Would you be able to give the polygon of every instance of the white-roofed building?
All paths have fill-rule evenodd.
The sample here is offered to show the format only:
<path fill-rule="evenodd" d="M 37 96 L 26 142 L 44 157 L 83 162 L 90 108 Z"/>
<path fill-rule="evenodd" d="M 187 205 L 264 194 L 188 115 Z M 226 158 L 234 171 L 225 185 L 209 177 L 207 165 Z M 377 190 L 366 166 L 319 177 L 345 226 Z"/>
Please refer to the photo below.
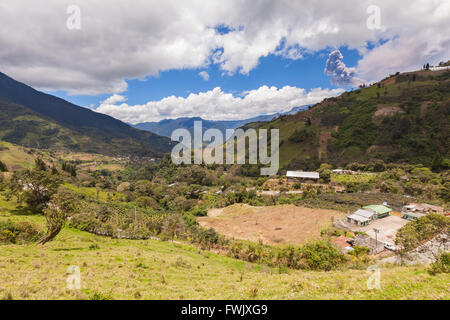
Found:
<path fill-rule="evenodd" d="M 362 226 L 368 225 L 372 220 L 376 219 L 377 215 L 375 211 L 371 210 L 362 209 L 358 209 L 352 214 L 348 216 L 347 217 L 347 221 L 351 223 Z"/>
<path fill-rule="evenodd" d="M 368 218 L 355 214 L 350 214 L 352 215 L 347 216 L 347 221 L 351 223 L 353 223 L 357 225 L 364 226 L 368 224 L 371 220 Z"/>
<path fill-rule="evenodd" d="M 311 180 L 317 180 L 321 177 L 320 176 L 318 172 L 313 172 L 295 171 L 287 171 L 286 176 L 289 179 L 298 178 L 296 179 Z"/>

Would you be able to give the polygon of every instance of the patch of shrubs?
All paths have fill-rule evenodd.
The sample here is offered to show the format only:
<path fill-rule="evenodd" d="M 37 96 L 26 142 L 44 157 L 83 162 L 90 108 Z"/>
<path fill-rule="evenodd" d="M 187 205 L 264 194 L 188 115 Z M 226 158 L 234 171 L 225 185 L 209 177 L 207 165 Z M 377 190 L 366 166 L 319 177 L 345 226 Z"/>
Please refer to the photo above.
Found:
<path fill-rule="evenodd" d="M 312 141 L 315 139 L 315 135 L 313 131 L 309 130 L 306 128 L 299 130 L 295 130 L 293 134 L 289 137 L 289 141 L 295 143 L 300 143 L 306 141 Z"/>
<path fill-rule="evenodd" d="M 291 245 L 283 248 L 274 247 L 257 243 L 251 243 L 236 241 L 230 241 L 228 245 L 228 255 L 235 258 L 255 263 L 262 263 L 273 267 L 286 268 L 309 270 L 319 270 L 328 271 L 337 269 L 345 264 L 347 260 L 343 253 L 329 242 L 318 240 L 306 244 L 300 247 L 296 247 Z"/>
<path fill-rule="evenodd" d="M 86 203 L 82 202 L 80 206 L 79 212 L 71 216 L 69 222 L 70 226 L 80 230 L 90 232 L 95 234 L 119 238 L 138 239 L 145 239 L 160 234 L 162 229 L 165 215 L 141 208 L 136 209 L 132 206 L 115 204 L 95 203 Z"/>
<path fill-rule="evenodd" d="M 343 253 L 333 246 L 330 242 L 320 241 L 315 241 L 302 246 L 300 250 L 301 257 L 299 267 L 300 269 L 313 270 L 322 270 L 327 271 L 334 270 L 345 262 L 345 257 Z"/>
<path fill-rule="evenodd" d="M 7 172 L 8 170 L 6 164 L 0 160 L 0 172 Z"/>
<path fill-rule="evenodd" d="M 364 255 L 368 255 L 370 253 L 370 249 L 366 247 L 362 246 L 354 246 L 353 249 L 355 250 L 350 251 L 349 254 L 355 256 L 355 257 L 359 257 Z"/>
<path fill-rule="evenodd" d="M 402 252 L 408 252 L 415 248 L 424 242 L 432 238 L 442 232 L 450 232 L 450 218 L 437 214 L 432 213 L 425 216 L 418 218 L 399 229 L 396 235 L 396 245 L 400 247 Z"/>
<path fill-rule="evenodd" d="M 198 208 L 194 208 L 190 210 L 190 213 L 195 216 L 197 217 L 202 216 L 206 216 L 207 214 L 207 209 L 203 207 L 196 207 Z"/>
<path fill-rule="evenodd" d="M 214 246 L 222 242 L 222 240 L 219 235 L 214 229 L 210 228 L 208 229 L 197 226 L 193 226 L 189 228 L 188 233 L 188 238 L 191 242 L 199 244 L 206 248 Z"/>
<path fill-rule="evenodd" d="M 34 242 L 38 241 L 42 235 L 41 231 L 34 225 L 26 221 L 22 222 L 14 222 L 10 220 L 5 221 L 7 222 L 0 222 L 0 243 L 20 244 Z"/>
<path fill-rule="evenodd" d="M 440 273 L 450 273 L 450 252 L 443 252 L 440 256 L 435 262 L 431 264 L 430 269 L 427 271 L 432 275 L 434 275 Z"/>

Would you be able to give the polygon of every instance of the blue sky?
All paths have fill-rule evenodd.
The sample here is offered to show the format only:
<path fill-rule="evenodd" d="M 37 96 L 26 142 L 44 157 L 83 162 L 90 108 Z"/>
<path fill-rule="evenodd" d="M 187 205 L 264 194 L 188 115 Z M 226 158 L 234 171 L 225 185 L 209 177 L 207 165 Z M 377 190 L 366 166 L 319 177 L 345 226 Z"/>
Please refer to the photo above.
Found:
<path fill-rule="evenodd" d="M 223 91 L 238 95 L 245 91 L 257 89 L 264 85 L 277 87 L 292 86 L 309 90 L 313 88 L 327 88 L 334 89 L 339 88 L 330 82 L 330 77 L 324 74 L 325 63 L 332 49 L 327 49 L 311 54 L 306 54 L 304 58 L 293 60 L 272 54 L 261 58 L 258 66 L 247 75 L 236 73 L 229 75 L 220 70 L 217 64 L 210 64 L 208 68 L 201 68 L 193 70 L 174 70 L 160 73 L 159 76 L 151 76 L 143 80 L 127 80 L 128 90 L 122 94 L 127 96 L 127 104 L 134 105 L 159 100 L 169 96 L 186 97 L 191 93 L 205 92 L 220 86 Z M 77 105 L 98 107 L 101 102 L 110 96 L 110 94 L 94 95 L 69 95 L 63 91 L 47 91 L 48 93 L 56 95 Z M 351 50 L 346 47 L 340 47 L 340 51 L 344 57 L 343 61 L 347 67 L 354 67 L 361 56 L 357 50 Z M 205 81 L 198 73 L 205 70 L 209 75 L 209 80 Z M 348 89 L 348 86 L 342 86 Z"/>

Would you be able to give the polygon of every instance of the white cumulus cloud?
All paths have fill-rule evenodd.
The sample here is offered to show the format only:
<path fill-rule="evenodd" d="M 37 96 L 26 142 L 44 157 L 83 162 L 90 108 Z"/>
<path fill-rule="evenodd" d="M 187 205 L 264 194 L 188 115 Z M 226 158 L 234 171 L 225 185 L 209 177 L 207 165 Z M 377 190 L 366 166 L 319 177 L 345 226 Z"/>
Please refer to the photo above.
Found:
<path fill-rule="evenodd" d="M 128 99 L 125 96 L 116 94 L 113 94 L 113 95 L 109 97 L 103 101 L 102 100 L 102 104 L 116 104 L 120 102 L 126 101 Z"/>
<path fill-rule="evenodd" d="M 281 88 L 262 86 L 257 89 L 244 92 L 238 96 L 224 92 L 219 86 L 207 92 L 192 93 L 186 97 L 170 96 L 158 101 L 150 101 L 141 105 L 129 105 L 125 103 L 121 103 L 113 96 L 105 100 L 95 111 L 103 113 L 132 124 L 153 121 L 157 121 L 168 118 L 189 117 L 198 116 L 210 120 L 233 120 L 249 118 L 261 114 L 269 114 L 292 109 L 293 107 L 317 103 L 327 97 L 335 96 L 343 92 L 343 89 L 326 89 L 316 88 L 308 91 L 304 89 L 290 86 L 285 86 Z"/>
<path fill-rule="evenodd" d="M 17 79 L 38 88 L 52 90 L 66 90 L 72 94 L 120 93 L 128 89 L 126 79 L 146 79 L 163 71 L 189 69 L 202 71 L 211 64 L 217 64 L 224 74 L 249 74 L 259 63 L 261 58 L 273 54 L 290 59 L 300 59 L 306 55 L 323 49 L 345 47 L 359 50 L 363 57 L 357 66 L 356 76 L 372 81 L 385 76 L 392 70 L 400 71 L 406 68 L 421 67 L 425 62 L 435 63 L 447 59 L 450 46 L 450 0 L 378 0 L 375 4 L 380 7 L 381 30 L 369 30 L 366 25 L 368 6 L 374 4 L 372 0 L 355 1 L 351 0 L 264 0 L 260 1 L 134 0 L 130 6 L 130 0 L 73 0 L 69 2 L 58 0 L 35 1 L 23 0 L 8 1 L 0 0 L 0 70 Z M 79 6 L 81 10 L 81 30 L 70 30 L 65 26 L 69 15 L 65 12 L 69 4 Z M 217 32 L 216 26 L 225 26 L 228 32 Z M 368 43 L 375 44 L 375 48 L 368 50 Z"/>

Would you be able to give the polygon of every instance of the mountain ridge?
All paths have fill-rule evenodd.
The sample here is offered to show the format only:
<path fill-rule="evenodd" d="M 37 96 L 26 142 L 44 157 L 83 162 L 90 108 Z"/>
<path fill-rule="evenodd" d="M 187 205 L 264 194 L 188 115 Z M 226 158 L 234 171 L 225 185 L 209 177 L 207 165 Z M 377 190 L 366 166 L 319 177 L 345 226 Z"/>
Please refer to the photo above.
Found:
<path fill-rule="evenodd" d="M 0 108 L 3 112 L 0 119 L 3 125 L 0 131 L 0 139 L 19 144 L 24 143 L 28 146 L 39 147 L 39 138 L 38 131 L 34 130 L 30 121 L 40 122 L 35 119 L 39 118 L 50 123 L 56 131 L 64 128 L 69 130 L 63 139 L 73 136 L 78 139 L 74 144 L 68 143 L 64 147 L 76 151 L 94 151 L 100 153 L 105 152 L 109 154 L 126 154 L 155 155 L 170 151 L 170 140 L 149 132 L 136 129 L 117 119 L 76 105 L 58 97 L 39 91 L 0 72 Z M 25 115 L 35 117 L 34 120 L 17 119 L 7 116 L 14 108 L 21 111 Z M 32 133 L 23 143 L 18 137 L 23 135 L 24 131 Z M 81 140 L 91 141 L 91 145 L 84 144 Z M 20 116 L 16 111 L 15 113 L 16 118 Z M 37 135 L 34 140 L 31 136 L 33 135 Z M 100 145 L 95 146 L 94 142 Z"/>
<path fill-rule="evenodd" d="M 293 114 L 306 110 L 312 105 L 301 106 L 295 107 L 288 111 L 265 115 L 260 115 L 246 119 L 240 120 L 206 120 L 200 117 L 183 117 L 172 119 L 165 119 L 155 122 L 145 122 L 136 124 L 132 126 L 138 129 L 149 131 L 162 136 L 170 137 L 173 130 L 180 128 L 187 129 L 192 133 L 193 129 L 194 121 L 202 121 L 202 125 L 204 130 L 215 128 L 220 130 L 225 137 L 226 129 L 236 129 L 252 122 L 264 122 L 272 120 L 282 115 Z"/>
<path fill-rule="evenodd" d="M 249 123 L 243 128 L 280 128 L 280 165 L 286 169 L 317 169 L 321 163 L 327 162 L 337 166 L 344 166 L 354 162 L 367 162 L 378 160 L 394 163 L 402 162 L 432 166 L 448 166 L 450 145 L 450 70 L 433 71 L 427 69 L 410 72 L 396 73 L 372 85 L 344 93 L 337 97 L 325 99 L 304 112 L 283 116 L 265 123 Z"/>

